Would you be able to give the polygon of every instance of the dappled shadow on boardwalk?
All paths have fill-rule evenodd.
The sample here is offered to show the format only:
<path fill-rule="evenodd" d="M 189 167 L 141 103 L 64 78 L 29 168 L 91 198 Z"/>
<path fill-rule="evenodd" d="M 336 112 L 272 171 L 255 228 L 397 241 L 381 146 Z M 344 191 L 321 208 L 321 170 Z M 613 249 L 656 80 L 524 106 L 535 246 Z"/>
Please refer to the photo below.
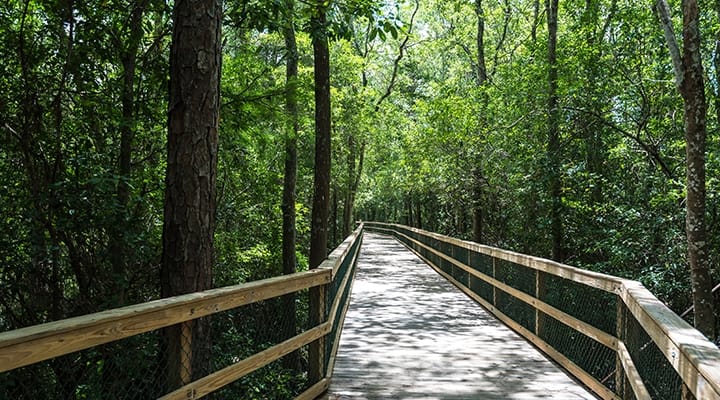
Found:
<path fill-rule="evenodd" d="M 366 233 L 358 263 L 358 270 L 328 398 L 333 399 L 542 399 L 595 399 L 591 395 L 520 337 L 512 332 L 395 240 L 388 237 Z"/>

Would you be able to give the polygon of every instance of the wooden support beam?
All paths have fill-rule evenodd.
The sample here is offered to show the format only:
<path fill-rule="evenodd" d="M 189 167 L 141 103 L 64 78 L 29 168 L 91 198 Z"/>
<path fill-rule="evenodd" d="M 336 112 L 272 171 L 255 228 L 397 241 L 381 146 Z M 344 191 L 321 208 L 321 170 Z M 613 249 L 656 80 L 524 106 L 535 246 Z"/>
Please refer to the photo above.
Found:
<path fill-rule="evenodd" d="M 327 270 L 313 270 L 222 288 L 163 299 L 141 304 L 0 333 L 0 372 L 6 371 L 76 351 L 191 320 L 259 301 L 326 284 L 331 280 L 331 272 Z"/>
<path fill-rule="evenodd" d="M 279 344 L 247 358 L 241 361 L 195 381 L 180 388 L 160 398 L 159 400 L 178 400 L 197 399 L 207 395 L 280 358 L 328 334 L 332 328 L 330 323 L 324 323 Z"/>

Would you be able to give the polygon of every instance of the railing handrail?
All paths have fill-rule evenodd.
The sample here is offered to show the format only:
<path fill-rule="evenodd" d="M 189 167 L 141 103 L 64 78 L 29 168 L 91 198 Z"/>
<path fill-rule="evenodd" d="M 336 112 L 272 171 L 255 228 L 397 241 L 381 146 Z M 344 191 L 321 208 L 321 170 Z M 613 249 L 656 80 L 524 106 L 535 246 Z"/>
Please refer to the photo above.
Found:
<path fill-rule="evenodd" d="M 692 394 L 699 399 L 720 399 L 720 350 L 711 342 L 661 302 L 639 282 L 600 273 L 584 270 L 549 260 L 471 242 L 398 224 L 367 222 L 366 229 L 378 229 L 396 235 L 401 235 L 422 247 L 428 246 L 404 234 L 398 230 L 407 231 L 482 254 L 566 279 L 616 295 L 622 301 L 677 372 Z M 433 253 L 444 258 L 458 267 L 494 286 L 498 284 L 496 280 L 472 269 L 468 266 L 441 252 L 433 249 Z M 645 398 L 646 392 L 642 382 L 638 380 L 634 365 L 630 365 L 630 371 L 626 375 L 634 389 L 638 384 L 638 398 Z M 623 342 L 615 336 L 603 334 L 617 341 L 614 349 L 623 362 L 633 363 Z M 532 298 L 533 308 L 541 307 L 552 312 L 555 308 L 538 299 Z M 518 298 L 525 302 L 530 301 L 522 297 L 531 297 L 518 292 Z M 490 310 L 497 315 L 499 309 Z M 452 277 L 446 276 L 449 280 L 454 281 Z"/>
<path fill-rule="evenodd" d="M 362 223 L 318 268 L 246 283 L 177 296 L 37 325 L 0 333 L 0 372 L 4 372 L 74 352 L 182 323 L 257 302 L 316 287 L 325 287 L 333 281 L 340 266 L 357 240 L 361 238 L 363 228 Z M 232 376 L 236 379 L 297 349 L 311 341 L 327 335 L 332 331 L 335 315 L 331 315 L 324 322 L 280 344 L 253 355 L 231 366 L 186 385 L 162 398 L 185 398 L 184 391 L 192 390 L 193 398 L 199 397 L 195 387 L 207 383 L 218 386 L 216 374 L 224 379 Z M 334 305 L 332 312 L 342 312 L 338 305 Z"/>
<path fill-rule="evenodd" d="M 6 332 L 0 333 L 0 373 L 59 356 L 184 322 L 245 305 L 305 289 L 325 284 L 331 281 L 331 272 L 323 269 L 316 269 L 247 283 L 177 296 L 37 325 Z"/>

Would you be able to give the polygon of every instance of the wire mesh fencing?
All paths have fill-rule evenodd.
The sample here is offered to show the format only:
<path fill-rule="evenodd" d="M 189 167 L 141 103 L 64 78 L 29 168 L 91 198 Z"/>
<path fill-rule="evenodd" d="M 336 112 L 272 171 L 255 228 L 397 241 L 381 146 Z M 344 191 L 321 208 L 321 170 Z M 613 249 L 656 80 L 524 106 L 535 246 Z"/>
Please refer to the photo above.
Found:
<path fill-rule="evenodd" d="M 693 392 L 703 393 L 714 398 L 720 398 L 720 379 L 700 366 L 701 361 L 691 355 L 702 353 L 703 357 L 720 363 L 720 351 L 665 307 L 643 287 L 636 294 L 637 283 L 610 276 L 580 270 L 553 262 L 476 244 L 396 224 L 366 223 L 366 228 L 393 235 L 517 331 L 532 341 L 602 397 L 628 399 L 694 399 Z M 657 326 L 643 325 L 633 314 L 641 313 Z M 665 344 L 663 349 L 657 343 L 658 339 Z M 632 309 L 627 305 L 627 301 L 633 302 Z"/>
<path fill-rule="evenodd" d="M 0 360 L 10 360 L 0 371 L 0 399 L 46 399 L 51 400 L 82 399 L 153 399 L 165 396 L 173 398 L 198 398 L 262 400 L 284 400 L 296 397 L 319 382 L 309 380 L 312 358 L 311 345 L 331 333 L 320 355 L 326 366 L 335 343 L 343 315 L 335 311 L 345 309 L 361 237 L 361 228 L 333 254 L 340 255 L 332 260 L 332 269 L 321 269 L 152 302 L 49 324 L 40 344 L 35 341 L 43 326 L 33 327 L 29 330 L 0 334 Z M 313 291 L 327 294 L 329 300 L 318 325 L 312 323 L 311 295 Z M 27 364 L 25 352 L 29 352 L 38 362 Z M 43 348 L 52 348 L 52 353 L 40 354 Z M 87 345 L 78 334 L 88 335 Z"/>

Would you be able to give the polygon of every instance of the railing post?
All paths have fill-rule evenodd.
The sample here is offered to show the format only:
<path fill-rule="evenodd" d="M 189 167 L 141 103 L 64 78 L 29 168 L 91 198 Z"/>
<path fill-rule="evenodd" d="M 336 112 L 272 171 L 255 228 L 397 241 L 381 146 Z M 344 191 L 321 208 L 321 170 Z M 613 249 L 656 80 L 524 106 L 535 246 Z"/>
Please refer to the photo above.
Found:
<path fill-rule="evenodd" d="M 619 353 L 616 353 L 615 384 L 616 390 L 616 394 L 622 399 L 634 398 L 634 396 L 630 396 L 626 387 L 624 370 Z M 626 325 L 625 320 L 626 316 L 624 304 L 621 298 L 617 295 L 616 318 L 616 336 L 618 340 L 623 342 L 626 340 L 625 327 Z"/>
<path fill-rule="evenodd" d="M 546 294 L 546 280 L 545 276 L 543 272 L 539 270 L 535 270 L 536 274 L 535 291 L 535 298 L 542 302 L 546 302 L 544 299 Z M 535 335 L 540 338 L 543 338 L 545 322 L 544 314 L 536 307 L 535 310 Z"/>
<path fill-rule="evenodd" d="M 496 265 L 496 259 L 493 255 L 492 260 L 492 277 L 497 280 Z M 493 297 L 492 302 L 493 300 L 493 306 L 497 307 L 497 289 L 495 285 L 492 285 Z"/>
<path fill-rule="evenodd" d="M 325 377 L 325 368 L 326 348 L 325 344 L 326 338 L 324 336 L 309 344 L 308 355 L 309 361 L 308 380 L 311 385 L 316 383 Z M 327 321 L 327 299 L 329 284 L 309 288 L 309 312 L 310 324 L 313 328 Z"/>

